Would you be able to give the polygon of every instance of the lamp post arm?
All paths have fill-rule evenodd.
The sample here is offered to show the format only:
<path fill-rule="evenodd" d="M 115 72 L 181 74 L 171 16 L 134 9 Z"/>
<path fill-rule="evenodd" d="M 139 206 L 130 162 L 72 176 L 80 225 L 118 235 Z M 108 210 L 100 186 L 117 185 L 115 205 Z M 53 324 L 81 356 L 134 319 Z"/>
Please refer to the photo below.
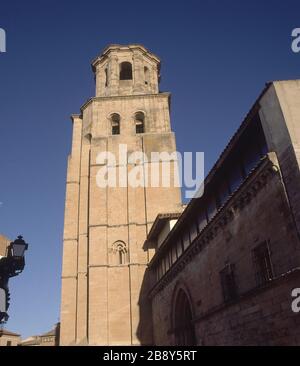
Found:
<path fill-rule="evenodd" d="M 23 257 L 22 258 L 6 257 L 2 257 L 0 260 L 0 277 L 13 277 L 17 275 L 23 271 L 25 265 L 25 261 Z"/>

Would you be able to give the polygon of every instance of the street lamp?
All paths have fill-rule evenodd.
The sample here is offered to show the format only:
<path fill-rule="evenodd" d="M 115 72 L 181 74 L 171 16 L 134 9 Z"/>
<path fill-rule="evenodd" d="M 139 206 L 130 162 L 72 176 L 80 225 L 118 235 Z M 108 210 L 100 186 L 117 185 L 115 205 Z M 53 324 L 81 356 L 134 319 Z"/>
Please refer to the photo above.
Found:
<path fill-rule="evenodd" d="M 7 310 L 9 306 L 9 301 L 10 297 L 8 285 L 8 281 L 10 277 L 13 277 L 19 274 L 23 271 L 25 265 L 25 261 L 24 256 L 25 252 L 28 248 L 28 244 L 24 241 L 22 236 L 18 236 L 14 242 L 11 242 L 7 249 L 7 257 L 0 257 L 0 295 L 1 299 L 0 304 L 1 304 L 0 311 L 0 324 L 8 319 Z"/>
<path fill-rule="evenodd" d="M 8 256 L 10 257 L 19 258 L 23 258 L 24 256 L 25 251 L 28 249 L 28 244 L 24 241 L 22 236 L 18 236 L 16 240 L 13 242 L 11 242 L 8 248 Z"/>

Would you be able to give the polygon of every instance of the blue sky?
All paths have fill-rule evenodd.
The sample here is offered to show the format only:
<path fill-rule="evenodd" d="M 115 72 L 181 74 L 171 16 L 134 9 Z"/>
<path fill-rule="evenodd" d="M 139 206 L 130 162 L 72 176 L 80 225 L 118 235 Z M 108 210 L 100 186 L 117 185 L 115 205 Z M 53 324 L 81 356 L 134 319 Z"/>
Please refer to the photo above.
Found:
<path fill-rule="evenodd" d="M 89 62 L 109 43 L 141 43 L 162 59 L 162 73 L 161 90 L 172 92 L 172 125 L 177 137 L 178 151 L 205 151 L 206 172 L 210 168 L 248 111 L 266 82 L 271 80 L 300 78 L 300 55 L 291 51 L 291 33 L 293 28 L 300 27 L 300 3 L 296 1 L 183 1 L 94 1 L 12 1 L 1 1 L 0 10 L 0 27 L 7 32 L 7 53 L 0 53 L 0 172 L 0 232 L 13 239 L 21 233 L 29 244 L 24 273 L 10 281 L 11 295 L 10 319 L 6 327 L 27 336 L 48 331 L 59 318 L 61 261 L 66 165 L 71 142 L 71 129 L 70 114 L 79 112 L 80 106 L 94 94 L 94 81 Z"/>

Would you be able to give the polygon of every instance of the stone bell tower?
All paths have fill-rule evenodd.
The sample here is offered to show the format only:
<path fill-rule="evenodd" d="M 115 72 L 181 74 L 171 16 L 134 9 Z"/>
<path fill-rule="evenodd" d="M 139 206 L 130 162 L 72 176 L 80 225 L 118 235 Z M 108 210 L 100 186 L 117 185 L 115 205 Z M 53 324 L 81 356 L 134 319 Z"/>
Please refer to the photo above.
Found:
<path fill-rule="evenodd" d="M 133 162 L 128 157 L 133 151 L 142 151 L 149 160 L 151 152 L 176 152 L 175 137 L 171 130 L 169 109 L 170 93 L 160 93 L 158 88 L 159 80 L 160 60 L 141 45 L 110 45 L 92 64 L 96 85 L 96 96 L 87 101 L 81 108 L 81 114 L 72 115 L 73 127 L 72 149 L 68 161 L 65 212 L 62 280 L 61 325 L 60 345 L 84 344 L 99 345 L 127 345 L 152 344 L 152 323 L 146 291 L 147 285 L 144 274 L 152 254 L 142 246 L 157 214 L 161 212 L 178 211 L 181 207 L 181 199 L 180 188 L 161 184 L 151 185 L 151 173 L 148 159 Z M 149 174 L 148 184 L 104 186 L 99 186 L 97 175 L 100 169 L 106 168 L 108 172 L 112 170 L 124 172 L 128 184 L 131 170 L 138 167 Z M 127 146 L 127 154 L 124 160 L 113 163 L 106 161 L 99 161 L 99 154 L 106 152 L 118 155 L 121 144 Z M 162 170 L 163 161 L 154 161 L 159 171 Z"/>

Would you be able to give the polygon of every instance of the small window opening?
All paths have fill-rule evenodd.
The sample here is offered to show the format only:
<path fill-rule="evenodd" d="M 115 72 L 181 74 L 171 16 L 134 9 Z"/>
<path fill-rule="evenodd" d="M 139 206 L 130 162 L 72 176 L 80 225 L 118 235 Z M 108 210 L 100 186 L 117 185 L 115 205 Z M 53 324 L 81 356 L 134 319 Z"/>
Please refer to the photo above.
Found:
<path fill-rule="evenodd" d="M 120 134 L 120 116 L 118 114 L 114 113 L 111 117 L 112 134 L 112 135 L 116 135 Z"/>
<path fill-rule="evenodd" d="M 132 64 L 129 62 L 122 62 L 120 65 L 120 80 L 132 80 Z"/>
<path fill-rule="evenodd" d="M 266 241 L 256 247 L 253 251 L 253 257 L 256 274 L 256 280 L 258 285 L 260 285 L 264 284 L 269 281 L 273 279 L 273 273 L 271 260 L 270 253 L 267 241 Z"/>
<path fill-rule="evenodd" d="M 229 264 L 220 272 L 220 276 L 223 293 L 223 297 L 225 302 L 227 302 L 233 300 L 237 297 L 237 288 L 235 279 L 234 266 L 233 264 Z"/>
<path fill-rule="evenodd" d="M 144 133 L 144 120 L 145 118 L 143 113 L 141 112 L 139 112 L 135 114 L 135 120 L 136 132 L 137 134 Z"/>
<path fill-rule="evenodd" d="M 149 83 L 149 71 L 148 67 L 145 66 L 144 69 L 145 85 L 148 85 Z"/>
<path fill-rule="evenodd" d="M 109 86 L 108 85 L 108 70 L 109 69 L 105 68 L 105 87 Z"/>

